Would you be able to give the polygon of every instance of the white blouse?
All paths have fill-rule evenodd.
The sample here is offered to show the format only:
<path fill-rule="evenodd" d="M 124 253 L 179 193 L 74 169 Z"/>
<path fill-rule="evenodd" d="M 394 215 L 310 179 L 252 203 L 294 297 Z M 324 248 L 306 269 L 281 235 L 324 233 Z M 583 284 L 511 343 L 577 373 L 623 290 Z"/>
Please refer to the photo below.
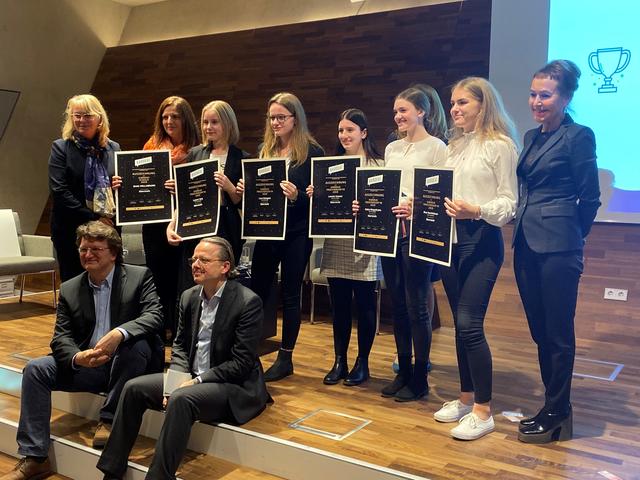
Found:
<path fill-rule="evenodd" d="M 517 204 L 517 185 L 516 168 L 518 156 L 516 145 L 510 138 L 504 137 L 497 139 L 482 139 L 474 132 L 464 134 L 461 138 L 448 145 L 445 166 L 454 168 L 454 199 L 462 199 L 471 204 L 480 206 L 481 218 L 490 224 L 499 227 L 504 225 L 514 218 Z"/>
<path fill-rule="evenodd" d="M 401 193 L 408 197 L 413 197 L 414 179 L 414 167 L 421 167 L 430 168 L 443 163 L 446 156 L 446 146 L 443 141 L 431 135 L 425 139 L 417 142 L 409 142 L 405 139 L 397 140 L 388 144 L 385 150 L 385 167 L 401 169 L 402 171 Z"/>

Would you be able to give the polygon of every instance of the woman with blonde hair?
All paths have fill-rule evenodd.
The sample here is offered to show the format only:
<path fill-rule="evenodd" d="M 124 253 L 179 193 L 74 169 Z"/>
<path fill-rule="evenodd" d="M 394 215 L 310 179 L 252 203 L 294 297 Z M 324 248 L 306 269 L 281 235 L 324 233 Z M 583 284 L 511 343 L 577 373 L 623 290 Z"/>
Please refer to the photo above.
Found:
<path fill-rule="evenodd" d="M 275 94 L 268 102 L 263 143 L 259 154 L 261 158 L 287 157 L 288 180 L 281 183 L 282 192 L 287 198 L 287 226 L 284 240 L 258 240 L 255 245 L 252 261 L 252 276 L 251 287 L 266 305 L 279 264 L 281 268 L 281 278 L 283 301 L 283 315 L 282 342 L 276 361 L 265 373 L 265 381 L 276 381 L 293 374 L 292 355 L 300 328 L 300 292 L 304 275 L 312 247 L 312 242 L 308 235 L 308 213 L 309 199 L 304 191 L 310 183 L 311 162 L 309 158 L 324 156 L 324 151 L 309 132 L 305 112 L 299 99 L 291 93 L 284 92 Z M 238 193 L 244 192 L 244 186 L 241 181 L 238 185 Z"/>
<path fill-rule="evenodd" d="M 219 163 L 219 169 L 214 174 L 216 184 L 222 191 L 219 222 L 217 235 L 225 239 L 231 244 L 236 263 L 238 263 L 242 249 L 241 230 L 241 221 L 239 212 L 241 197 L 236 191 L 236 185 L 241 178 L 242 170 L 241 162 L 242 158 L 246 158 L 248 154 L 236 146 L 240 136 L 236 115 L 230 104 L 221 100 L 214 100 L 204 106 L 201 115 L 201 129 L 202 143 L 192 148 L 184 161 L 191 162 L 215 157 Z M 167 239 L 171 245 L 180 245 L 182 262 L 179 278 L 179 293 L 194 285 L 188 262 L 199 240 L 198 239 L 184 241 L 175 233 L 175 219 L 167 229 Z"/>
<path fill-rule="evenodd" d="M 108 116 L 103 106 L 95 96 L 88 94 L 72 96 L 68 101 L 64 116 L 61 138 L 53 142 L 48 165 L 49 188 L 53 201 L 51 220 L 51 234 L 59 264 L 61 280 L 65 281 L 83 272 L 79 259 L 76 242 L 76 227 L 91 220 L 98 220 L 112 226 L 115 209 L 110 177 L 114 172 L 114 152 L 121 149 L 119 145 L 108 138 L 110 130 Z"/>
<path fill-rule="evenodd" d="M 451 268 L 441 268 L 443 282 L 454 319 L 457 356 L 461 388 L 458 399 L 446 403 L 433 415 L 436 420 L 442 422 L 460 422 L 451 431 L 452 437 L 464 440 L 474 440 L 494 430 L 494 422 L 491 413 L 492 377 L 492 357 L 484 332 L 484 320 L 491 293 L 503 262 L 504 250 L 501 227 L 514 217 L 517 198 L 515 166 L 517 158 L 516 133 L 514 125 L 504 108 L 498 92 L 485 78 L 468 77 L 455 84 L 451 95 L 451 110 L 452 126 L 445 165 L 454 168 L 454 191 L 452 199 L 445 198 L 446 213 L 456 220 Z"/>

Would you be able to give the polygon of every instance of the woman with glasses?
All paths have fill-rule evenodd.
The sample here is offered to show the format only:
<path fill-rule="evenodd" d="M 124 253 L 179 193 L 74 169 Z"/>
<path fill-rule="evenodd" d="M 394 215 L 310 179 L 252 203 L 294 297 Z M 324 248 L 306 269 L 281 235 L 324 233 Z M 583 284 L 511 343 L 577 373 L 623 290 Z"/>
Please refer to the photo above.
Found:
<path fill-rule="evenodd" d="M 236 192 L 236 185 L 241 178 L 242 171 L 241 160 L 249 155 L 236 146 L 240 136 L 237 120 L 234 110 L 226 101 L 214 100 L 204 106 L 201 113 L 201 124 L 202 144 L 194 147 L 189 152 L 185 161 L 190 162 L 213 158 L 218 160 L 219 170 L 214 175 L 216 183 L 222 192 L 217 236 L 224 238 L 231 244 L 236 264 L 239 260 L 242 248 L 241 231 L 241 221 L 239 211 L 242 196 Z M 175 219 L 169 224 L 166 233 L 169 244 L 181 246 L 182 266 L 179 277 L 179 293 L 194 285 L 190 267 L 185 260 L 190 259 L 199 240 L 197 239 L 184 241 L 175 231 Z"/>
<path fill-rule="evenodd" d="M 377 256 L 353 253 L 353 239 L 327 238 L 324 242 L 321 266 L 321 273 L 328 277 L 333 317 L 333 329 L 335 360 L 332 368 L 325 376 L 323 382 L 328 385 L 333 385 L 344 379 L 343 384 L 347 386 L 359 385 L 369 378 L 368 358 L 374 341 L 376 324 L 376 301 L 375 292 L 376 284 L 381 278 L 380 264 Z M 375 166 L 382 164 L 381 155 L 378 151 L 369 129 L 367 119 L 362 110 L 351 108 L 339 114 L 337 155 L 360 155 L 363 159 L 361 166 Z M 358 320 L 358 355 L 352 370 L 348 369 L 347 355 L 352 327 L 351 306 L 354 296 L 356 301 Z M 306 191 L 309 197 L 313 196 L 314 186 L 310 184 Z"/>
<path fill-rule="evenodd" d="M 458 82 L 452 89 L 450 114 L 453 122 L 445 165 L 454 168 L 454 197 L 445 199 L 446 213 L 456 220 L 453 252 L 450 268 L 441 268 L 443 283 L 454 318 L 456 349 L 460 382 L 460 392 L 457 399 L 447 402 L 434 415 L 436 421 L 458 423 L 450 432 L 455 439 L 474 440 L 494 431 L 494 422 L 491 412 L 492 384 L 492 356 L 484 331 L 484 319 L 494 285 L 503 262 L 504 250 L 501 227 L 513 218 L 517 199 L 515 169 L 517 154 L 515 127 L 504 108 L 498 92 L 485 78 L 469 77 Z"/>
<path fill-rule="evenodd" d="M 61 281 L 69 280 L 84 271 L 80 263 L 76 242 L 76 227 L 91 220 L 98 220 L 113 227 L 115 208 L 110 177 L 114 172 L 114 152 L 120 149 L 119 145 L 108 138 L 110 130 L 106 111 L 97 98 L 87 93 L 70 98 L 65 111 L 61 138 L 53 142 L 48 167 L 49 187 L 53 202 L 51 218 L 51 236 L 56 252 L 60 270 Z"/>
<path fill-rule="evenodd" d="M 179 298 L 178 285 L 178 273 L 180 269 L 181 256 L 179 250 L 168 243 L 166 237 L 166 230 L 168 223 L 159 223 L 145 224 L 141 227 L 146 264 L 152 272 L 157 291 L 163 308 L 165 334 L 167 341 L 175 335 L 175 319 L 176 303 Z M 157 110 L 154 122 L 154 132 L 144 146 L 142 150 L 171 150 L 171 166 L 182 164 L 186 161 L 188 151 L 200 142 L 194 115 L 190 105 L 185 99 L 177 96 L 171 96 L 164 99 Z M 114 176 L 112 182 L 113 189 L 119 188 L 122 183 L 122 177 Z M 173 182 L 169 181 L 165 187 L 173 189 Z"/>
<path fill-rule="evenodd" d="M 309 200 L 304 191 L 310 183 L 310 157 L 324 156 L 324 151 L 308 131 L 306 115 L 299 99 L 293 94 L 284 92 L 275 94 L 268 102 L 263 143 L 259 154 L 260 158 L 287 158 L 288 180 L 281 183 L 282 192 L 287 198 L 287 222 L 285 240 L 258 240 L 255 245 L 252 261 L 252 276 L 251 287 L 260 297 L 265 305 L 269 296 L 278 266 L 281 265 L 281 278 L 283 301 L 282 343 L 276 361 L 265 373 L 265 381 L 276 381 L 293 374 L 292 355 L 300 328 L 300 292 L 305 271 L 312 247 L 312 242 L 308 235 L 308 214 Z M 239 181 L 238 192 L 244 193 L 244 185 Z"/>

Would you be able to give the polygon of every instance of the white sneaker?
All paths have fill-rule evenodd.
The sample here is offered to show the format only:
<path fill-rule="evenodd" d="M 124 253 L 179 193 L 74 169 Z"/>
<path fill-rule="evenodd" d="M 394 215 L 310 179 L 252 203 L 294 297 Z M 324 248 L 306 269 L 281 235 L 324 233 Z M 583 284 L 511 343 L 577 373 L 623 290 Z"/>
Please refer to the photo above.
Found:
<path fill-rule="evenodd" d="M 456 398 L 456 400 L 445 402 L 440 410 L 434 413 L 434 419 L 437 421 L 447 423 L 459 421 L 462 417 L 472 412 L 473 405 L 466 405 Z"/>
<path fill-rule="evenodd" d="M 495 427 L 494 421 L 492 416 L 485 420 L 480 419 L 475 413 L 469 413 L 460 419 L 459 425 L 452 429 L 451 432 L 452 437 L 463 440 L 475 440 L 493 431 Z"/>

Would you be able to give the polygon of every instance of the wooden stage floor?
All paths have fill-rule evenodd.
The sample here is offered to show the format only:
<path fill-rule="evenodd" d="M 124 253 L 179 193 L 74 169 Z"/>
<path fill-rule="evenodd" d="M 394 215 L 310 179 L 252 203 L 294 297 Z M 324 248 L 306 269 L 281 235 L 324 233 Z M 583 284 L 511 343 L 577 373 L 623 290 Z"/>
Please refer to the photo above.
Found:
<path fill-rule="evenodd" d="M 572 401 L 574 406 L 574 440 L 540 446 L 523 444 L 517 441 L 517 425 L 500 414 L 504 411 L 522 411 L 525 415 L 534 412 L 541 404 L 543 392 L 539 378 L 536 353 L 529 336 L 502 336 L 492 328 L 489 335 L 494 361 L 494 416 L 497 431 L 475 442 L 456 441 L 448 435 L 452 425 L 436 423 L 432 416 L 442 403 L 455 397 L 458 386 L 453 331 L 445 326 L 434 333 L 431 359 L 434 367 L 430 375 L 431 392 L 427 399 L 416 402 L 402 404 L 380 397 L 379 392 L 383 385 L 392 378 L 391 363 L 395 354 L 393 335 L 384 332 L 376 338 L 370 360 L 372 379 L 360 387 L 324 386 L 321 379 L 333 362 L 331 327 L 326 317 L 317 316 L 317 324 L 303 323 L 297 349 L 294 355 L 295 374 L 280 382 L 269 384 L 269 389 L 276 402 L 261 415 L 244 426 L 249 429 L 331 452 L 432 479 L 604 479 L 607 471 L 624 480 L 640 479 L 640 353 L 637 348 L 617 351 L 616 357 L 625 364 L 614 381 L 575 376 Z M 49 294 L 30 297 L 20 306 L 15 299 L 0 301 L 0 364 L 22 367 L 27 358 L 47 353 L 54 320 Z M 320 408 L 372 421 L 367 426 L 340 441 L 290 428 L 291 423 Z M 608 351 L 616 345 L 591 342 L 579 346 L 576 372 L 606 378 L 616 369 L 614 365 L 594 363 L 587 361 L 609 358 Z M 332 422 L 326 415 L 312 423 L 315 428 L 348 428 L 343 421 Z M 273 352 L 261 357 L 266 369 L 276 357 Z M 355 328 L 350 363 L 355 357 Z"/>

